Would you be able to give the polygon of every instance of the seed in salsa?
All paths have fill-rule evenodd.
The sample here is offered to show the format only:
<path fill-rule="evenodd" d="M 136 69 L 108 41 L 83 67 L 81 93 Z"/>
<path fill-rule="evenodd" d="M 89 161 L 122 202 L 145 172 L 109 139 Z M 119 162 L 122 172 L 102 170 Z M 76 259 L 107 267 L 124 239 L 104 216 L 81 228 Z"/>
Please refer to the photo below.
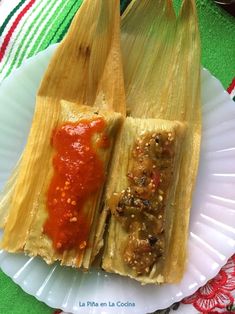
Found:
<path fill-rule="evenodd" d="M 47 194 L 47 201 L 48 217 L 44 225 L 44 232 L 52 239 L 54 248 L 62 253 L 65 250 L 73 249 L 84 250 L 87 246 L 92 217 L 89 216 L 89 212 L 84 212 L 84 205 L 93 194 L 99 191 L 105 180 L 105 175 L 104 166 L 96 151 L 99 148 L 105 148 L 108 144 L 108 136 L 104 132 L 106 124 L 103 118 L 97 118 L 90 120 L 81 120 L 77 123 L 66 123 L 53 131 L 51 143 L 56 152 L 53 161 L 54 172 Z M 100 145 L 100 139 L 105 142 L 105 145 Z M 93 138 L 98 135 L 96 142 Z"/>

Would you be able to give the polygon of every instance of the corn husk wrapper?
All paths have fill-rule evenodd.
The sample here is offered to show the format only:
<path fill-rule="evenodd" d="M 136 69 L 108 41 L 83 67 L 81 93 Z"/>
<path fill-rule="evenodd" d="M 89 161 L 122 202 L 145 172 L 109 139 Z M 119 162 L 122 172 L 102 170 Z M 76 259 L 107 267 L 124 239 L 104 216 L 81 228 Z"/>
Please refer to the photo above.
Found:
<path fill-rule="evenodd" d="M 195 4 L 193 0 L 184 0 L 178 19 L 174 14 L 171 1 L 136 0 L 130 6 L 122 21 L 122 46 L 127 105 L 128 111 L 131 116 L 137 118 L 155 118 L 183 122 L 187 127 L 184 142 L 180 149 L 181 159 L 179 163 L 179 177 L 174 199 L 174 205 L 170 218 L 166 218 L 165 224 L 167 248 L 165 254 L 165 260 L 152 269 L 148 276 L 142 276 L 134 275 L 130 268 L 128 268 L 120 257 L 120 251 L 114 250 L 114 246 L 119 247 L 118 243 L 127 236 L 121 230 L 118 220 L 112 219 L 108 227 L 105 252 L 103 258 L 103 268 L 108 271 L 132 277 L 144 284 L 149 283 L 176 283 L 181 280 L 185 270 L 187 255 L 187 244 L 190 210 L 199 161 L 201 130 L 200 87 L 200 43 Z M 119 169 L 114 166 L 110 178 L 112 187 L 112 178 L 119 178 L 120 182 L 125 182 L 126 173 L 120 178 Z M 104 211 L 108 212 L 107 204 L 110 192 L 106 193 L 106 207 Z M 127 164 L 127 160 L 121 162 Z M 120 154 L 124 154 L 123 149 Z"/>
<path fill-rule="evenodd" d="M 182 158 L 181 148 L 186 128 L 182 123 L 175 121 L 169 121 L 157 119 L 148 119 L 132 118 L 128 117 L 125 122 L 121 132 L 119 136 L 115 147 L 110 179 L 107 187 L 106 194 L 107 200 L 110 200 L 115 193 L 119 194 L 129 186 L 128 179 L 126 174 L 132 169 L 132 150 L 137 138 L 150 133 L 153 134 L 167 132 L 171 132 L 175 138 L 174 150 L 175 152 L 173 169 L 174 173 L 173 177 L 174 179 L 171 184 L 164 215 L 164 219 L 167 225 L 166 230 L 166 235 L 172 229 L 174 216 L 174 212 L 172 208 L 172 204 L 175 198 L 175 193 L 179 177 L 179 165 Z M 164 264 L 169 257 L 168 252 L 171 240 L 171 237 L 166 237 L 165 251 L 161 259 L 153 265 L 152 270 L 148 278 L 141 276 L 136 277 L 135 271 L 123 263 L 123 251 L 125 246 L 128 241 L 129 236 L 128 232 L 124 230 L 121 224 L 117 222 L 116 217 L 111 216 L 108 232 L 108 237 L 104 254 L 103 266 L 105 270 L 117 272 L 122 275 L 127 275 L 142 282 L 143 281 L 150 283 L 162 282 L 164 271 Z M 118 153 L 122 150 L 122 154 Z M 117 171 L 117 164 L 119 166 Z M 118 171 L 118 180 L 117 177 L 117 173 Z"/>
<path fill-rule="evenodd" d="M 10 252 L 15 252 L 23 250 L 31 255 L 41 255 L 49 264 L 56 260 L 61 260 L 62 264 L 70 265 L 80 267 L 82 264 L 85 268 L 89 266 L 91 253 L 93 246 L 94 236 L 94 232 L 92 228 L 90 234 L 86 250 L 77 251 L 73 250 L 60 254 L 53 249 L 51 240 L 43 232 L 43 226 L 48 215 L 46 207 L 46 198 L 47 190 L 53 174 L 53 168 L 51 164 L 52 158 L 54 151 L 50 144 L 51 137 L 44 137 L 46 131 L 49 135 L 58 126 L 70 122 L 77 122 L 83 119 L 92 119 L 100 117 L 105 119 L 107 126 L 105 131 L 111 140 L 119 127 L 121 118 L 121 114 L 100 110 L 94 107 L 82 106 L 78 108 L 76 104 L 63 101 L 61 103 L 61 109 L 57 111 L 53 119 L 49 113 L 50 109 L 45 102 L 44 112 L 45 116 L 35 120 L 40 126 L 41 132 L 37 132 L 38 137 L 37 142 L 28 140 L 32 149 L 27 152 L 31 155 L 30 164 L 26 165 L 22 160 L 17 178 L 17 183 L 13 195 L 14 201 L 10 207 L 9 217 L 6 224 L 2 243 L 2 247 Z M 91 196 L 85 205 L 83 210 L 87 215 L 94 226 L 98 220 L 100 198 L 102 194 L 102 187 L 98 192 Z M 112 141 L 109 149 L 99 149 L 97 152 L 106 166 L 110 156 Z M 27 184 L 28 180 L 32 183 L 32 176 L 35 184 Z"/>
<path fill-rule="evenodd" d="M 6 224 L 9 212 L 10 205 L 12 201 L 13 192 L 16 184 L 16 181 L 20 165 L 21 159 L 22 158 L 20 158 L 5 186 L 3 190 L 0 195 L 0 228 L 4 228 L 5 224 Z"/>
<path fill-rule="evenodd" d="M 0 212 L 1 224 L 5 224 L 4 236 L 1 245 L 6 250 L 10 252 L 17 252 L 24 251 L 30 255 L 41 255 L 49 264 L 58 259 L 65 265 L 88 268 L 91 262 L 94 238 L 98 216 L 99 203 L 102 192 L 102 186 L 98 193 L 92 197 L 85 209 L 91 218 L 92 224 L 88 248 L 80 252 L 71 250 L 60 255 L 54 250 L 50 239 L 43 234 L 42 226 L 48 216 L 45 207 L 45 196 L 52 174 L 52 162 L 53 152 L 50 145 L 51 131 L 57 126 L 66 121 L 77 121 L 81 118 L 91 118 L 95 110 L 100 112 L 107 124 L 107 132 L 113 137 L 121 121 L 121 114 L 115 114 L 113 110 L 125 113 L 124 86 L 122 72 L 119 39 L 119 0 L 109 0 L 85 0 L 74 19 L 68 33 L 54 54 L 39 88 L 33 121 L 27 144 L 22 156 L 19 166 L 13 174 L 6 187 L 4 196 L 0 203 Z M 106 151 L 100 153 L 106 167 L 107 167 L 112 146 Z M 93 110 L 83 105 L 96 106 Z M 66 100 L 61 103 L 61 98 Z"/>

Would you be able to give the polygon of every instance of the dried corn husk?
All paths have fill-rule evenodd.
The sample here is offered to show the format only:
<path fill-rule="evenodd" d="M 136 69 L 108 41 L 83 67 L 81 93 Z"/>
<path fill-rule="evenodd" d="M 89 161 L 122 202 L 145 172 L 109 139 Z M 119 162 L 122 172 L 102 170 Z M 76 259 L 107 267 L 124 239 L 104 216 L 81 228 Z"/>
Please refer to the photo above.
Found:
<path fill-rule="evenodd" d="M 5 186 L 3 190 L 0 195 L 0 228 L 4 228 L 5 225 L 8 217 L 9 212 L 9 208 L 12 201 L 12 197 L 13 193 L 16 183 L 16 181 L 20 165 L 20 160 L 21 160 L 20 158 Z"/>
<path fill-rule="evenodd" d="M 98 112 L 105 120 L 107 124 L 107 132 L 113 137 L 122 119 L 120 114 L 105 110 L 101 108 L 125 112 L 124 91 L 119 42 L 119 0 L 111 0 L 86 0 L 77 14 L 65 38 L 55 53 L 44 76 L 38 92 L 34 117 L 29 137 L 19 167 L 8 183 L 6 198 L 0 202 L 0 212 L 4 212 L 3 217 L 6 222 L 3 239 L 1 245 L 4 249 L 10 252 L 24 251 L 30 255 L 40 255 L 49 263 L 60 259 L 62 264 L 88 268 L 91 262 L 94 238 L 98 216 L 99 203 L 102 191 L 102 186 L 97 194 L 92 196 L 85 209 L 91 218 L 92 224 L 87 249 L 79 252 L 72 250 L 60 254 L 53 249 L 51 240 L 44 234 L 42 227 L 47 217 L 47 212 L 45 206 L 45 196 L 52 173 L 52 163 L 53 151 L 50 145 L 51 132 L 57 126 L 66 121 L 78 121 L 82 118 L 92 118 L 94 111 Z M 110 148 L 100 154 L 106 167 L 107 167 L 112 146 L 112 142 Z M 84 105 L 97 106 L 93 109 Z M 67 100 L 77 102 L 68 104 Z M 112 73 L 112 77 L 109 81 L 110 73 Z M 66 100 L 61 102 L 61 98 Z"/>
<path fill-rule="evenodd" d="M 180 151 L 182 158 L 179 164 L 179 177 L 174 199 L 174 205 L 170 218 L 166 218 L 165 226 L 166 232 L 165 237 L 168 245 L 165 251 L 165 260 L 152 268 L 148 276 L 137 276 L 125 264 L 120 253 L 120 242 L 126 237 L 117 220 L 112 218 L 108 228 L 105 252 L 103 258 L 103 269 L 129 276 L 144 283 L 157 283 L 162 282 L 175 283 L 180 281 L 184 273 L 187 256 L 187 241 L 190 210 L 199 161 L 201 130 L 200 92 L 200 43 L 195 4 L 193 0 L 184 0 L 178 19 L 174 14 L 171 1 L 135 0 L 127 11 L 122 22 L 122 46 L 127 107 L 131 116 L 137 118 L 155 118 L 169 120 L 177 120 L 187 125 L 185 139 Z M 121 173 L 125 177 L 120 177 L 120 170 L 113 165 L 110 182 L 112 188 L 112 178 L 119 177 L 120 182 L 125 182 L 127 173 Z M 106 207 L 104 211 L 108 212 L 109 189 L 114 190 L 108 186 L 106 197 Z M 124 155 L 124 149 L 116 154 Z M 127 146 L 128 152 L 132 148 Z"/>
<path fill-rule="evenodd" d="M 123 78 L 120 51 L 120 28 L 119 5 L 118 0 L 85 0 L 74 18 L 67 34 L 58 47 L 51 60 L 42 82 L 38 91 L 38 95 L 49 97 L 55 99 L 64 99 L 81 104 L 93 106 L 98 94 L 102 89 L 105 96 L 105 98 L 110 100 L 109 108 L 118 111 L 113 104 L 120 103 L 123 107 L 124 91 Z M 108 85 L 104 82 L 107 77 L 110 79 Z M 110 78 L 110 72 L 114 74 Z M 104 104 L 97 104 L 102 107 Z M 116 95 L 112 98 L 110 95 Z"/>

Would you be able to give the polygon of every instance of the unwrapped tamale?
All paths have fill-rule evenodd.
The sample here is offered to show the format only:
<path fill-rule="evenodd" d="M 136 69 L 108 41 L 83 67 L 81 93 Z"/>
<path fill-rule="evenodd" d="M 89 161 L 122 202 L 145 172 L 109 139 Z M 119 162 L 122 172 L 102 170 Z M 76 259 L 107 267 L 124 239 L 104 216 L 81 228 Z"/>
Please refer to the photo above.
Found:
<path fill-rule="evenodd" d="M 176 121 L 169 121 L 154 119 L 141 119 L 128 117 L 125 122 L 115 148 L 110 178 L 107 186 L 106 197 L 107 206 L 111 209 L 111 219 L 107 234 L 103 263 L 103 267 L 105 270 L 129 276 L 145 283 L 162 283 L 165 275 L 165 262 L 169 257 L 170 244 L 173 240 L 172 227 L 174 220 L 174 208 L 175 193 L 178 181 L 181 158 L 181 150 L 186 126 Z"/>
<path fill-rule="evenodd" d="M 24 153 L 24 157 L 21 162 L 12 198 L 14 202 L 10 205 L 8 217 L 1 246 L 9 252 L 15 252 L 23 250 L 30 255 L 41 255 L 49 264 L 60 259 L 62 264 L 88 268 L 90 262 L 99 210 L 99 205 L 106 174 L 106 169 L 112 148 L 114 136 L 121 122 L 121 114 L 104 111 L 94 107 L 78 106 L 77 104 L 61 101 L 61 110 L 57 110 L 57 116 L 52 119 L 48 113 L 49 107 L 45 104 L 43 114 L 33 121 L 38 124 L 41 132 L 33 124 L 33 129 L 37 131 L 37 140 L 32 136 Z"/>

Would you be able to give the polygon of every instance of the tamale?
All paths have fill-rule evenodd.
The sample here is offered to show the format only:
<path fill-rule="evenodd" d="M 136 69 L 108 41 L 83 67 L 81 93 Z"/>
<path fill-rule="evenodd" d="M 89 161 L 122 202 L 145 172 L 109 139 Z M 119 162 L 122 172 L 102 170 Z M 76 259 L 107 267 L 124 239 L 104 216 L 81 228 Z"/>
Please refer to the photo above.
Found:
<path fill-rule="evenodd" d="M 77 247 L 60 252 L 52 243 L 51 239 L 45 232 L 44 224 L 48 216 L 47 205 L 47 193 L 54 171 L 52 164 L 52 157 L 55 153 L 55 148 L 50 144 L 51 136 L 45 136 L 45 132 L 50 135 L 59 126 L 68 125 L 73 130 L 72 126 L 79 125 L 79 121 L 87 120 L 91 122 L 101 118 L 105 121 L 105 129 L 101 132 L 96 134 L 98 137 L 93 145 L 101 161 L 106 165 L 112 148 L 113 137 L 117 129 L 121 119 L 121 114 L 99 110 L 98 108 L 85 106 L 77 106 L 76 104 L 63 101 L 61 103 L 61 109 L 56 111 L 56 117 L 52 117 L 47 113 L 51 110 L 45 103 L 44 114 L 40 119 L 35 119 L 35 123 L 39 123 L 41 132 L 37 132 L 37 141 L 30 141 L 30 148 L 27 153 L 30 155 L 30 163 L 22 162 L 20 166 L 20 170 L 17 179 L 17 183 L 13 195 L 14 202 L 10 206 L 9 216 L 5 228 L 2 243 L 2 247 L 10 252 L 15 252 L 23 250 L 31 255 L 40 255 L 49 263 L 60 259 L 62 264 L 75 266 L 79 267 L 89 265 L 89 261 L 85 259 L 91 255 L 87 253 L 92 249 L 93 241 L 92 224 L 96 223 L 99 206 L 100 198 L 102 194 L 102 185 L 94 192 L 84 204 L 82 209 L 89 227 L 86 242 L 87 240 L 86 249 Z M 97 141 L 104 134 L 108 137 L 110 142 L 108 147 L 104 148 L 97 146 Z M 33 179 L 34 184 L 28 185 L 28 181 Z M 69 218 L 69 224 L 73 225 L 73 220 Z M 41 164 L 36 169 L 35 173 L 35 164 Z M 63 195 L 63 189 L 60 196 Z M 66 198 L 64 202 L 69 201 Z M 75 141 L 73 145 L 77 145 Z M 71 199 L 71 207 L 73 203 Z"/>
<path fill-rule="evenodd" d="M 161 282 L 164 275 L 164 264 L 168 256 L 168 249 L 172 240 L 169 235 L 173 225 L 174 215 L 173 206 L 179 174 L 179 166 L 181 159 L 181 148 L 186 126 L 176 121 L 168 121 L 156 119 L 143 119 L 127 117 L 115 147 L 111 173 L 114 174 L 118 164 L 118 177 L 111 175 L 106 194 L 107 203 L 112 213 L 108 234 L 108 239 L 103 266 L 106 271 L 114 271 L 120 274 L 125 274 L 140 281 L 153 282 Z M 144 277 L 149 274 L 148 279 Z"/>
<path fill-rule="evenodd" d="M 59 154 L 55 147 L 50 144 L 54 142 L 54 135 L 67 129 L 69 135 L 71 122 L 76 124 L 78 128 L 86 120 L 88 130 L 93 128 L 96 123 L 103 123 L 103 130 L 94 132 L 93 137 L 104 143 L 99 148 L 93 144 L 87 150 L 94 150 L 103 166 L 104 178 L 113 144 L 113 138 L 122 120 L 121 115 L 110 110 L 115 110 L 125 113 L 124 90 L 120 53 L 119 37 L 119 1 L 85 0 L 73 21 L 67 35 L 57 49 L 50 63 L 39 88 L 33 121 L 27 143 L 16 176 L 14 183 L 11 187 L 11 191 L 1 203 L 0 207 L 5 209 L 7 203 L 9 214 L 5 212 L 4 217 L 8 216 L 1 245 L 8 252 L 18 252 L 23 251 L 30 255 L 40 255 L 49 263 L 58 260 L 65 265 L 88 268 L 92 262 L 94 245 L 94 237 L 99 216 L 99 206 L 104 180 L 97 187 L 86 200 L 81 197 L 78 205 L 74 199 L 67 198 L 65 207 L 79 205 L 86 220 L 80 219 L 75 215 L 66 216 L 71 224 L 78 223 L 81 230 L 84 224 L 80 221 L 85 222 L 86 235 L 80 233 L 81 241 L 76 244 L 69 238 L 74 245 L 67 246 L 63 244 L 64 239 L 70 232 L 61 235 L 59 231 L 51 231 L 47 223 L 50 218 L 49 203 L 58 202 L 56 197 L 49 202 L 51 183 L 54 178 L 53 173 L 58 167 L 54 165 L 54 154 Z M 61 191 L 61 202 L 65 202 L 66 191 Z M 85 169 L 81 176 L 87 181 Z M 54 214 L 55 225 L 60 223 Z M 67 180 L 62 188 L 67 191 Z M 81 144 L 74 142 L 71 146 L 78 146 Z M 63 158 L 67 159 L 65 150 Z M 53 218 L 50 224 L 53 228 Z M 112 79 L 108 78 L 112 72 Z M 97 107 L 88 107 L 83 105 L 95 106 Z M 55 241 L 59 237 L 60 241 Z"/>
<path fill-rule="evenodd" d="M 121 29 L 122 39 L 122 47 L 127 106 L 129 114 L 134 118 L 153 118 L 171 121 L 178 121 L 186 126 L 184 140 L 180 148 L 180 157 L 177 163 L 177 173 L 172 182 L 175 192 L 170 201 L 172 207 L 166 207 L 165 222 L 163 220 L 165 245 L 160 253 L 165 259 L 153 260 L 151 245 L 160 245 L 159 236 L 151 237 L 151 231 L 149 235 L 149 244 L 146 240 L 145 254 L 139 250 L 141 235 L 138 234 L 138 226 L 133 230 L 129 230 L 130 242 L 132 241 L 133 246 L 126 244 L 127 230 L 125 226 L 125 216 L 121 211 L 127 212 L 125 202 L 123 207 L 123 197 L 117 199 L 117 205 L 112 199 L 110 204 L 110 191 L 120 193 L 119 184 L 114 185 L 113 178 L 118 178 L 124 187 L 124 197 L 129 168 L 125 159 L 126 170 L 121 173 L 114 162 L 122 157 L 114 156 L 113 166 L 107 188 L 104 212 L 107 216 L 110 209 L 112 214 L 105 241 L 105 249 L 102 266 L 105 270 L 134 278 L 143 284 L 150 283 L 176 283 L 180 281 L 184 273 L 187 259 L 187 244 L 190 210 L 199 161 L 201 128 L 200 87 L 200 43 L 195 4 L 193 0 L 184 0 L 178 18 L 174 13 L 171 1 L 136 0 L 131 5 L 124 16 Z M 134 257 L 142 254 L 148 261 L 145 269 L 141 269 L 142 260 Z M 115 153 L 126 158 L 132 158 L 128 155 L 123 146 L 121 151 Z M 133 215 L 138 214 L 138 210 L 134 207 L 128 211 Z M 149 215 L 149 209 L 147 205 L 146 215 Z M 139 233 L 143 232 L 139 226 Z M 120 211 L 118 216 L 116 211 Z"/>

